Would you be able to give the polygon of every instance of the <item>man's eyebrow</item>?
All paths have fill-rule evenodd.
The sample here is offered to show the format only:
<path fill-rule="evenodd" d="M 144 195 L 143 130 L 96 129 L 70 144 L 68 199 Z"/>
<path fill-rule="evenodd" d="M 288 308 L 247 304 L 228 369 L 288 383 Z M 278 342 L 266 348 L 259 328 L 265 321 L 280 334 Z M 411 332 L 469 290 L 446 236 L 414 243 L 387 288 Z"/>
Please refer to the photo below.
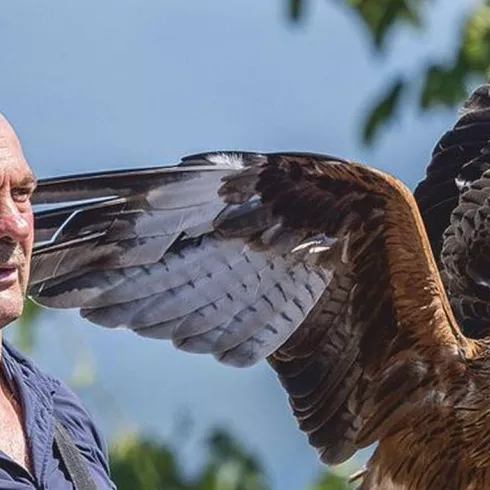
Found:
<path fill-rule="evenodd" d="M 19 186 L 22 187 L 34 187 L 34 189 L 37 185 L 37 180 L 33 174 L 30 174 L 26 176 L 19 182 Z"/>

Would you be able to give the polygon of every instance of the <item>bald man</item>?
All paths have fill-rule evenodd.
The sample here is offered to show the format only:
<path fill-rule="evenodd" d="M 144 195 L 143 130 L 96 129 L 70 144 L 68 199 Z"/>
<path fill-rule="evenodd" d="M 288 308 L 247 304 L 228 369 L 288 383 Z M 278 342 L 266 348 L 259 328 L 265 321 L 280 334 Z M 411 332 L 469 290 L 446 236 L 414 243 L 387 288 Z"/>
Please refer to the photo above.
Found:
<path fill-rule="evenodd" d="M 90 416 L 70 389 L 60 381 L 44 373 L 28 359 L 3 340 L 0 361 L 0 489 L 32 489 L 63 490 L 84 488 L 111 489 L 116 488 L 110 479 L 105 445 Z M 5 118 L 0 113 L 0 341 L 2 329 L 21 315 L 28 280 L 33 241 L 33 215 L 30 200 L 36 185 L 34 175 L 23 155 L 20 143 L 14 131 Z M 80 486 L 73 474 L 55 435 L 55 426 L 67 436 L 70 447 L 74 448 L 88 484 Z"/>

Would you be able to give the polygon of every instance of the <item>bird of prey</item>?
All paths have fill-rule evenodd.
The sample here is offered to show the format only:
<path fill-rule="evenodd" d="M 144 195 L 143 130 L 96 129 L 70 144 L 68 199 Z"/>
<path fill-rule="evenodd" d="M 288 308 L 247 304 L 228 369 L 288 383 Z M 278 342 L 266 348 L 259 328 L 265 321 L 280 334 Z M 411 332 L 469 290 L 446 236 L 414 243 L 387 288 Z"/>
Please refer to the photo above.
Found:
<path fill-rule="evenodd" d="M 178 349 L 211 354 L 221 363 L 245 367 L 265 359 L 277 373 L 299 425 L 324 462 L 334 464 L 345 461 L 359 449 L 378 442 L 364 473 L 361 489 L 425 490 L 490 489 L 490 243 L 490 86 L 482 86 L 469 98 L 456 125 L 437 143 L 426 177 L 413 194 L 397 179 L 373 168 L 332 156 L 302 153 L 213 152 L 189 156 L 174 166 L 81 175 L 41 180 L 32 202 L 45 207 L 35 213 L 36 241 L 28 294 L 40 304 L 56 308 L 79 308 L 82 316 L 104 327 L 127 327 L 143 336 L 171 340 Z"/>

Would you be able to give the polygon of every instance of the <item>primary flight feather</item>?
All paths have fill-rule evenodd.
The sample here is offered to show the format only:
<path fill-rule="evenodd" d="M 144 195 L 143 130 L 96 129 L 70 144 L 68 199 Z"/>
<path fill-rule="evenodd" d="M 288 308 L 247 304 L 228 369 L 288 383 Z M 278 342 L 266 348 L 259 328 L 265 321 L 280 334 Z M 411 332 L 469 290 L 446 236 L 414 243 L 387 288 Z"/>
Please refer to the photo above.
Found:
<path fill-rule="evenodd" d="M 362 489 L 484 489 L 490 487 L 490 353 L 486 327 L 490 314 L 490 202 L 490 173 L 487 169 L 490 128 L 490 99 L 487 85 L 473 94 L 460 121 L 437 145 L 427 176 L 413 195 L 396 179 L 375 169 L 331 156 L 300 153 L 211 152 L 187 157 L 175 166 L 64 177 L 40 181 L 33 203 L 56 205 L 36 213 L 36 245 L 33 257 L 29 294 L 40 304 L 56 308 L 79 308 L 83 317 L 104 327 L 127 327 L 144 336 L 172 340 L 176 347 L 192 352 L 209 353 L 225 364 L 248 366 L 266 358 L 279 377 L 300 426 L 326 463 L 341 463 L 362 447 L 379 442 L 364 475 Z"/>

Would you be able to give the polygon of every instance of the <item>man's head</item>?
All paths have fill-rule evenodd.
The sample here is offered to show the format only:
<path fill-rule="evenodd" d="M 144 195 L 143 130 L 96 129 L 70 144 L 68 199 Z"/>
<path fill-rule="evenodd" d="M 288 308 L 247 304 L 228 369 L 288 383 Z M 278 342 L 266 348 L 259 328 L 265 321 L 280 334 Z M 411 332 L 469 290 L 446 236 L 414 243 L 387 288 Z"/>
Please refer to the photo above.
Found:
<path fill-rule="evenodd" d="M 13 129 L 5 118 L 0 113 L 0 329 L 21 315 L 29 275 L 29 271 L 33 242 L 33 217 L 30 200 L 35 187 L 35 180 L 32 172 L 23 155 L 19 141 Z"/>

